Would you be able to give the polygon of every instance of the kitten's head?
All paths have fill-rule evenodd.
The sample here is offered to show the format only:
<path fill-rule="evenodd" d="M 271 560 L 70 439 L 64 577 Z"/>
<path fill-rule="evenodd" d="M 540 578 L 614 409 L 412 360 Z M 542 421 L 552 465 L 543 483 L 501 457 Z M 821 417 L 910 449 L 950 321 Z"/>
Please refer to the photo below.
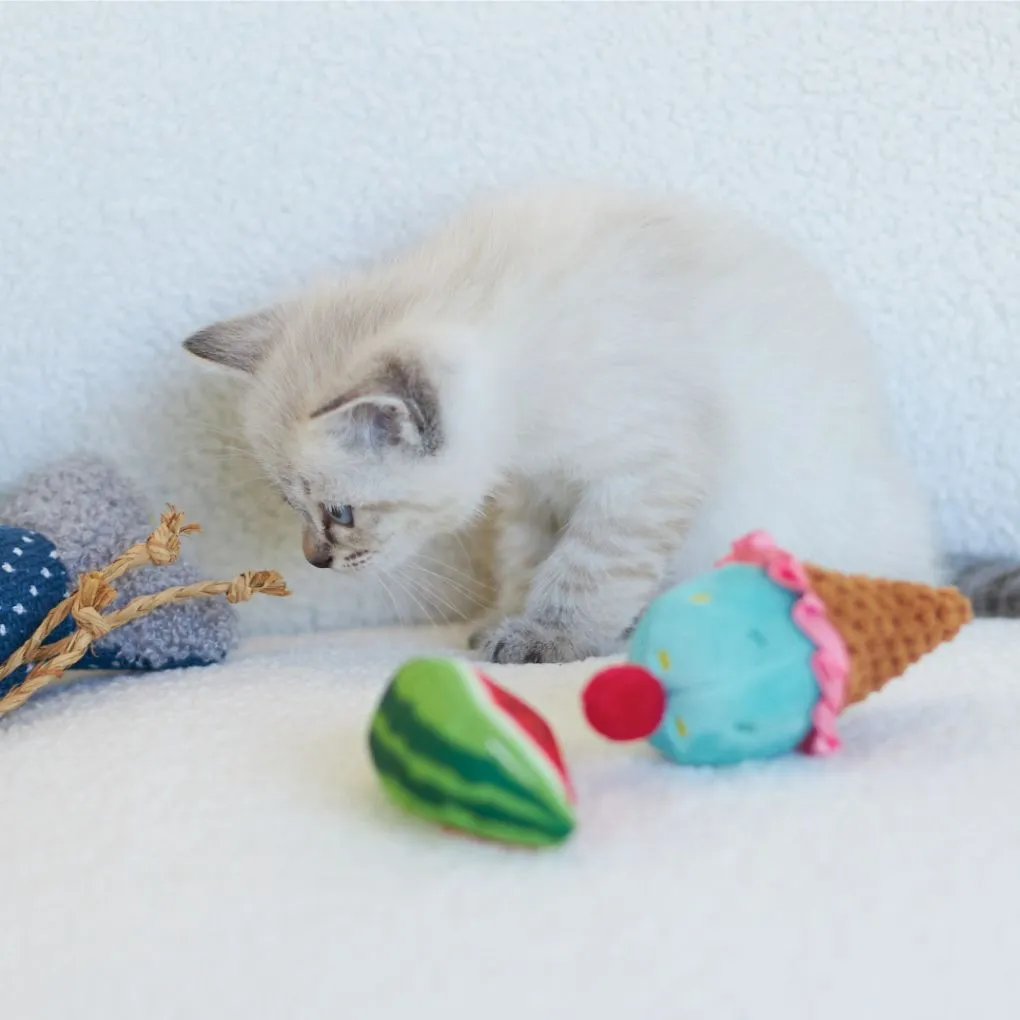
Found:
<path fill-rule="evenodd" d="M 208 326 L 185 341 L 184 348 L 197 357 L 245 376 L 249 381 L 242 406 L 246 438 L 267 476 L 301 519 L 303 554 L 313 566 L 354 571 L 371 565 L 390 570 L 418 552 L 431 539 L 457 530 L 476 516 L 486 492 L 475 484 L 469 467 L 471 442 L 451 443 L 451 428 L 457 428 L 458 410 L 444 401 L 440 366 L 426 364 L 422 344 L 406 330 L 320 308 L 294 307 L 276 309 Z"/>

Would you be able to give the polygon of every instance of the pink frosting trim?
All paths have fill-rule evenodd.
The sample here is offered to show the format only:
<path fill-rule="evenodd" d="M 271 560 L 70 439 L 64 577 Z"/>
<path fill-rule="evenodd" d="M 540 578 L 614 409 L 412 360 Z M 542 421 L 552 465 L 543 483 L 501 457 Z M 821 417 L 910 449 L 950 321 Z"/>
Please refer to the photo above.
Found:
<path fill-rule="evenodd" d="M 850 657 L 842 637 L 829 619 L 825 605 L 811 588 L 808 576 L 801 563 L 789 553 L 779 548 L 765 531 L 755 531 L 733 543 L 730 554 L 716 564 L 741 563 L 761 566 L 775 583 L 800 595 L 792 609 L 792 619 L 799 629 L 812 641 L 816 649 L 809 662 L 819 686 L 820 696 L 812 712 L 812 729 L 799 749 L 809 754 L 826 755 L 834 752 L 841 747 L 837 731 L 837 718 L 844 705 L 850 666 Z"/>

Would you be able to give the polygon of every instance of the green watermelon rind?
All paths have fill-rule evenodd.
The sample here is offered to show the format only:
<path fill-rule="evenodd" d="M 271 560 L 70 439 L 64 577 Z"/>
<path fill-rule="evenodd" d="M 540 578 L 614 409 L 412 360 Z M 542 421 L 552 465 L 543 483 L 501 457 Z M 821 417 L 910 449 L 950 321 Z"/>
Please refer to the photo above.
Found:
<path fill-rule="evenodd" d="M 538 819 L 500 810 L 495 798 L 468 800 L 452 796 L 450 786 L 431 784 L 408 767 L 408 762 L 392 750 L 379 735 L 378 729 L 374 729 L 370 738 L 372 757 L 384 791 L 397 806 L 427 821 L 458 829 L 495 841 L 535 846 L 545 846 L 563 842 L 573 829 L 572 817 Z"/>
<path fill-rule="evenodd" d="M 498 706 L 483 679 L 465 662 L 455 659 L 418 659 L 406 664 L 391 687 L 412 704 L 422 724 L 442 733 L 445 729 L 443 699 L 438 696 L 437 685 L 440 680 L 455 683 L 455 697 L 460 698 L 466 696 L 473 704 L 478 716 L 501 733 L 504 741 L 494 746 L 486 741 L 472 749 L 456 745 L 470 752 L 490 760 L 498 752 L 502 767 L 515 769 L 543 788 L 543 799 L 558 801 L 570 800 L 572 795 L 564 777 L 531 736 L 517 721 Z M 424 694 L 424 698 L 415 698 L 418 693 Z M 433 671 L 438 670 L 442 670 L 438 677 Z"/>
<path fill-rule="evenodd" d="M 389 755 L 399 759 L 400 774 L 410 780 L 443 792 L 448 800 L 465 804 L 484 817 L 490 805 L 505 817 L 512 816 L 522 823 L 526 819 L 535 825 L 556 826 L 560 815 L 547 804 L 530 796 L 524 798 L 516 788 L 509 788 L 501 784 L 498 774 L 485 779 L 462 774 L 455 763 L 442 757 L 433 758 L 422 754 L 411 743 L 408 734 L 398 734 L 389 728 L 385 720 L 379 720 L 375 728 L 373 752 L 378 756 Z"/>
<path fill-rule="evenodd" d="M 387 695 L 383 706 L 377 718 L 398 739 L 406 746 L 406 750 L 417 760 L 424 760 L 439 765 L 466 786 L 481 788 L 496 786 L 509 794 L 544 811 L 548 810 L 549 796 L 540 796 L 534 789 L 520 782 L 502 766 L 492 754 L 478 755 L 457 742 L 443 735 L 427 724 L 411 703 L 403 699 L 397 691 L 391 690 Z"/>
<path fill-rule="evenodd" d="M 386 793 L 401 807 L 425 819 L 499 841 L 546 846 L 564 840 L 574 828 L 575 820 L 569 790 L 562 776 L 528 734 L 496 705 L 483 681 L 463 663 L 445 660 L 415 660 L 406 664 L 394 678 L 379 705 L 370 730 L 370 753 Z M 445 704 L 468 697 L 480 723 L 473 748 L 440 732 Z"/>
<path fill-rule="evenodd" d="M 522 830 L 546 833 L 540 842 L 554 842 L 565 838 L 573 828 L 573 815 L 568 806 L 558 802 L 546 803 L 515 783 L 499 769 L 490 773 L 490 782 L 467 778 L 446 760 L 419 753 L 406 742 L 407 732 L 399 733 L 391 728 L 385 715 L 380 713 L 374 721 L 370 737 L 370 748 L 375 765 L 381 776 L 389 780 L 391 787 L 403 788 L 399 801 L 404 806 L 414 805 L 417 813 L 436 821 L 490 834 L 494 838 L 522 840 L 513 833 Z M 430 749 L 444 751 L 439 734 L 431 734 L 439 743 L 430 743 Z M 457 745 L 449 744 L 453 759 L 457 760 Z M 420 729 L 412 732 L 416 738 L 422 736 Z"/>
<path fill-rule="evenodd" d="M 423 787 L 422 799 L 434 802 L 436 794 L 442 794 L 442 799 L 463 804 L 482 817 L 489 816 L 552 827 L 561 820 L 561 813 L 553 811 L 544 803 L 524 798 L 494 782 L 482 781 L 465 777 L 447 761 L 417 754 L 403 736 L 390 729 L 384 719 L 378 719 L 370 736 L 370 746 L 374 759 L 382 770 L 413 785 Z"/>

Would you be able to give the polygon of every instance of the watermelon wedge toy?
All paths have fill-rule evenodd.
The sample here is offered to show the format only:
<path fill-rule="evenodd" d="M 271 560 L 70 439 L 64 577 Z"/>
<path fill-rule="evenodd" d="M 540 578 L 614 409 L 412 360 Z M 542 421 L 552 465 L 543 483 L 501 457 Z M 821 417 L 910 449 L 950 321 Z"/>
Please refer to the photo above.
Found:
<path fill-rule="evenodd" d="M 553 731 L 534 709 L 464 662 L 448 658 L 416 659 L 404 663 L 393 675 L 373 715 L 369 733 L 369 753 L 386 795 L 399 807 L 424 820 L 486 840 L 531 847 L 552 846 L 564 842 L 575 828 L 574 791 Z"/>

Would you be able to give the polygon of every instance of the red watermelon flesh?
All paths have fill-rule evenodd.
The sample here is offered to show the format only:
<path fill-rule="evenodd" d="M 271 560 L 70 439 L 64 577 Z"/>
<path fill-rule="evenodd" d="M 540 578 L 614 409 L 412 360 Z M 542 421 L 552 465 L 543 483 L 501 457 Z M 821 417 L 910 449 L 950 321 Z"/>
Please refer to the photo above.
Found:
<path fill-rule="evenodd" d="M 576 800 L 575 793 L 555 736 L 550 726 L 533 708 L 498 684 L 479 670 L 478 674 L 485 684 L 496 706 L 512 719 L 529 736 L 548 759 L 559 774 L 572 802 Z"/>

